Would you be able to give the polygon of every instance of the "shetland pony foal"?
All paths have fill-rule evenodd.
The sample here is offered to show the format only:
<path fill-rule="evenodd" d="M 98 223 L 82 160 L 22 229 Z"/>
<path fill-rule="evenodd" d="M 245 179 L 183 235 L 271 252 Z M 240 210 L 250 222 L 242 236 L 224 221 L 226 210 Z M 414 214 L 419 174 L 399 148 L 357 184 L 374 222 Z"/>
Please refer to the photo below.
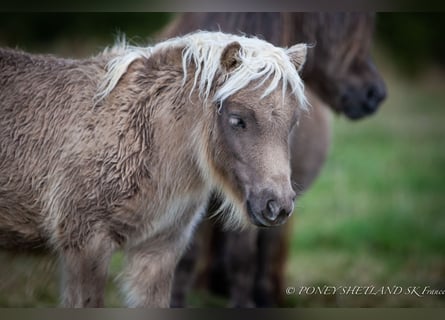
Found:
<path fill-rule="evenodd" d="M 128 306 L 169 306 L 170 287 L 176 263 L 185 247 L 212 191 L 217 190 L 225 199 L 224 206 L 229 208 L 228 224 L 242 224 L 249 219 L 256 225 L 265 226 L 280 225 L 292 213 L 295 194 L 291 187 L 288 147 L 288 135 L 305 103 L 303 85 L 298 73 L 305 59 L 306 45 L 297 45 L 287 49 L 277 48 L 262 40 L 219 33 L 199 32 L 144 48 L 118 46 L 96 57 L 80 61 L 33 55 L 10 50 L 0 50 L 0 246 L 11 248 L 48 246 L 58 253 L 63 267 L 63 305 L 74 307 L 101 306 L 109 261 L 114 250 L 124 247 L 128 264 L 123 276 Z"/>

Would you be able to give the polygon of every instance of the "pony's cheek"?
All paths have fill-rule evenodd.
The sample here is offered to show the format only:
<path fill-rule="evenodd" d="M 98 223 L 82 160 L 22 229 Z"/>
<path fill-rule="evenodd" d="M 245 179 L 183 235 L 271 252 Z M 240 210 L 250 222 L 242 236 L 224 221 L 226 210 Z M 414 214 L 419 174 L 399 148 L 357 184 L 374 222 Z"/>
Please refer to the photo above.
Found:
<path fill-rule="evenodd" d="M 216 184 L 221 188 L 226 190 L 230 192 L 234 198 L 235 198 L 240 202 L 244 202 L 247 192 L 246 186 L 247 176 L 247 170 L 239 163 L 234 159 L 225 154 L 221 154 L 215 159 L 214 166 L 214 172 L 216 180 Z"/>

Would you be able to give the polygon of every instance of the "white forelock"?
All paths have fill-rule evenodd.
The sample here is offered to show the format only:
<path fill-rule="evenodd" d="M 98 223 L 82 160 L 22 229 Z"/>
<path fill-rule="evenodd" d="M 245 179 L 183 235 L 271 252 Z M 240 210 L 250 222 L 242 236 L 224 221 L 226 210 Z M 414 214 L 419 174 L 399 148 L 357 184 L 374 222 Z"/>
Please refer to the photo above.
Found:
<path fill-rule="evenodd" d="M 107 72 L 96 96 L 97 101 L 103 100 L 114 88 L 120 79 L 126 72 L 130 64 L 138 58 L 148 58 L 156 52 L 170 48 L 183 47 L 182 60 L 184 76 L 183 81 L 187 80 L 187 67 L 192 61 L 196 67 L 193 89 L 198 87 L 201 98 L 208 99 L 217 74 L 221 67 L 220 59 L 223 51 L 228 44 L 236 41 L 241 45 L 240 56 L 241 63 L 227 75 L 224 81 L 211 99 L 215 101 L 222 101 L 244 88 L 253 80 L 260 80 L 260 85 L 270 78 L 271 80 L 268 87 L 260 98 L 265 97 L 277 88 L 280 82 L 282 83 L 282 91 L 284 96 L 288 86 L 299 101 L 302 108 L 306 106 L 303 83 L 295 67 L 292 63 L 287 53 L 287 49 L 276 47 L 266 41 L 253 37 L 240 36 L 218 32 L 199 31 L 182 37 L 173 38 L 151 47 L 138 47 L 130 46 L 121 42 L 109 51 L 117 55 L 107 64 Z"/>

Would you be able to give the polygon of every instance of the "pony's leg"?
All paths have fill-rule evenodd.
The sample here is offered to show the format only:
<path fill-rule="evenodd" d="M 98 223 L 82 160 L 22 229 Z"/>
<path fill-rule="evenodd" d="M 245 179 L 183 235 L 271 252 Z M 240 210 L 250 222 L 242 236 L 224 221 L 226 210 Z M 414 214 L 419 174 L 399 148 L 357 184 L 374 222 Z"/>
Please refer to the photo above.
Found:
<path fill-rule="evenodd" d="M 230 281 L 230 307 L 254 307 L 253 292 L 256 269 L 257 242 L 258 230 L 259 229 L 253 228 L 245 231 L 236 231 L 228 232 L 227 237 L 227 248 L 228 264 L 226 267 Z"/>
<path fill-rule="evenodd" d="M 259 307 L 272 307 L 282 305 L 284 301 L 285 291 L 284 293 L 285 281 L 285 268 L 289 253 L 289 243 L 292 226 L 292 221 L 288 221 L 285 225 L 270 229 L 259 230 L 258 237 L 258 251 L 256 263 L 257 263 L 257 271 L 255 280 L 254 293 L 255 304 Z"/>
<path fill-rule="evenodd" d="M 178 237 L 171 234 L 166 234 L 161 237 L 149 240 L 136 246 L 132 247 L 127 250 L 127 264 L 123 276 L 123 289 L 126 295 L 126 302 L 129 307 L 158 307 L 167 308 L 170 304 L 171 290 L 175 268 L 182 254 L 188 240 L 183 237 Z"/>
<path fill-rule="evenodd" d="M 104 292 L 107 278 L 107 274 L 109 262 L 114 249 L 114 245 L 111 239 L 101 236 L 98 234 L 91 237 L 87 243 L 82 248 L 74 247 L 70 247 L 60 250 L 60 258 L 62 265 L 62 280 L 63 284 L 62 299 L 62 305 L 66 307 L 102 307 L 104 304 Z"/>
<path fill-rule="evenodd" d="M 228 265 L 228 237 L 230 232 L 225 231 L 218 221 L 213 220 L 205 226 L 210 230 L 210 250 L 207 250 L 208 253 L 207 258 L 207 265 L 208 269 L 207 276 L 208 283 L 207 284 L 209 291 L 214 294 L 222 296 L 228 296 L 230 292 L 230 285 Z"/>

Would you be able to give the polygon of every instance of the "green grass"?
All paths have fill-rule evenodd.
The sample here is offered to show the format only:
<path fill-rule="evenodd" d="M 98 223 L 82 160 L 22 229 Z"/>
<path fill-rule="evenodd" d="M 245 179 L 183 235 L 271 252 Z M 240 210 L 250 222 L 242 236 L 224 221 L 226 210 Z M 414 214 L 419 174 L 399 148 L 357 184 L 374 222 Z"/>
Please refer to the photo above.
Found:
<path fill-rule="evenodd" d="M 301 285 L 318 284 L 355 285 L 430 285 L 436 288 L 445 288 L 445 107 L 445 91 L 433 89 L 419 83 L 410 83 L 386 74 L 389 97 L 377 114 L 369 119 L 354 123 L 341 118 L 335 118 L 333 146 L 327 162 L 319 178 L 298 204 L 292 241 L 292 257 L 289 266 L 289 282 Z M 425 306 L 436 305 L 445 306 L 445 297 L 434 297 L 416 298 L 412 296 L 367 296 L 363 297 L 343 296 L 329 301 L 329 297 L 301 295 L 296 297 L 290 297 L 291 302 L 300 305 L 383 306 Z"/>

